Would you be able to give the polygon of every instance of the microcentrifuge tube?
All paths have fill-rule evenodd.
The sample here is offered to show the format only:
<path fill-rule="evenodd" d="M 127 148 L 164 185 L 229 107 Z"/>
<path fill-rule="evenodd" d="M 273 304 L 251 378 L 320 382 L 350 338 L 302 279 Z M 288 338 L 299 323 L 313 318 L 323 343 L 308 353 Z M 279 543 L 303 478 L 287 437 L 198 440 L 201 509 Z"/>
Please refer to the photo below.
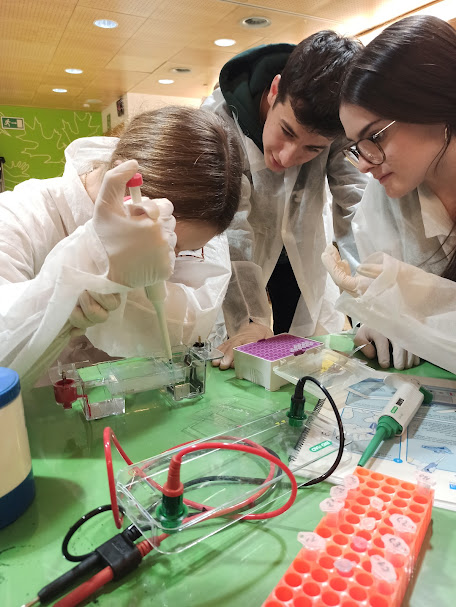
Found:
<path fill-rule="evenodd" d="M 416 534 L 417 529 L 417 525 L 407 516 L 402 514 L 394 513 L 389 517 L 393 527 L 397 536 L 401 538 L 408 543 L 412 542 Z"/>
<path fill-rule="evenodd" d="M 326 542 L 324 538 L 314 532 L 299 532 L 297 538 L 302 545 L 304 549 L 304 557 L 308 560 L 316 561 L 320 554 L 324 550 L 326 546 Z"/>
<path fill-rule="evenodd" d="M 423 471 L 416 471 L 415 476 L 417 486 L 417 492 L 425 495 L 430 495 L 433 491 L 436 484 L 436 480 L 434 477 L 434 475 Z"/>
<path fill-rule="evenodd" d="M 341 485 L 337 485 L 330 488 L 330 496 L 333 498 L 340 500 L 345 500 L 348 494 L 348 491 L 346 487 Z"/>
<path fill-rule="evenodd" d="M 382 536 L 385 549 L 385 558 L 396 566 L 401 566 L 405 564 L 410 554 L 410 549 L 406 542 L 400 537 L 390 534 L 386 534 Z"/>
<path fill-rule="evenodd" d="M 375 510 L 380 511 L 382 510 L 384 506 L 384 502 L 379 498 L 375 496 L 374 496 L 370 498 L 370 506 Z"/>
<path fill-rule="evenodd" d="M 361 519 L 360 524 L 360 528 L 369 531 L 375 529 L 377 520 L 373 517 L 365 517 Z"/>
<path fill-rule="evenodd" d="M 395 582 L 397 579 L 397 574 L 395 569 L 393 565 L 381 556 L 376 554 L 370 557 L 371 564 L 372 574 L 375 578 L 391 583 Z"/>
<path fill-rule="evenodd" d="M 348 496 L 351 497 L 354 493 L 354 491 L 358 488 L 359 484 L 359 480 L 357 476 L 355 475 L 349 474 L 344 477 L 344 485 L 346 488 L 348 492 Z"/>
<path fill-rule="evenodd" d="M 394 535 L 390 534 L 384 534 L 382 537 L 383 541 L 386 551 L 389 551 L 395 554 L 400 554 L 404 556 L 408 556 L 410 552 L 409 546 L 400 538 Z"/>
<path fill-rule="evenodd" d="M 363 552 L 367 549 L 368 545 L 368 541 L 364 537 L 358 536 L 355 535 L 352 539 L 351 542 L 351 548 L 356 552 Z"/>
<path fill-rule="evenodd" d="M 345 558 L 341 558 L 334 561 L 334 566 L 342 577 L 350 577 L 356 565 L 357 564 L 353 561 Z"/>
<path fill-rule="evenodd" d="M 370 558 L 372 576 L 374 577 L 375 582 L 372 590 L 381 594 L 392 595 L 397 584 L 397 574 L 395 568 L 392 563 L 388 562 L 386 559 L 379 555 L 372 555 Z"/>
<path fill-rule="evenodd" d="M 330 497 L 322 501 L 319 506 L 322 512 L 326 514 L 325 521 L 328 526 L 333 527 L 339 525 L 340 521 L 340 513 L 344 506 L 344 501 Z"/>
<path fill-rule="evenodd" d="M 400 531 L 415 533 L 417 528 L 416 524 L 406 515 L 394 513 L 390 516 L 390 520 L 395 530 Z"/>

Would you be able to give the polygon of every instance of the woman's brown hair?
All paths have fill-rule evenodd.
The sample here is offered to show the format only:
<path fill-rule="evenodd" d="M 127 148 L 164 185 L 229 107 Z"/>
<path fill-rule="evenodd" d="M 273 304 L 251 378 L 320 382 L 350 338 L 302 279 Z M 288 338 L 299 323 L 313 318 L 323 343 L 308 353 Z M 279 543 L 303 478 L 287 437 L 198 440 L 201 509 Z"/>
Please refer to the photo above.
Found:
<path fill-rule="evenodd" d="M 207 221 L 221 233 L 228 227 L 238 207 L 240 196 L 242 169 L 240 150 L 236 134 L 222 118 L 206 110 L 176 106 L 168 107 L 142 113 L 133 118 L 121 136 L 111 160 L 111 165 L 117 160 L 134 159 L 138 161 L 143 179 L 142 194 L 150 198 L 167 198 L 173 203 L 175 219 Z"/>

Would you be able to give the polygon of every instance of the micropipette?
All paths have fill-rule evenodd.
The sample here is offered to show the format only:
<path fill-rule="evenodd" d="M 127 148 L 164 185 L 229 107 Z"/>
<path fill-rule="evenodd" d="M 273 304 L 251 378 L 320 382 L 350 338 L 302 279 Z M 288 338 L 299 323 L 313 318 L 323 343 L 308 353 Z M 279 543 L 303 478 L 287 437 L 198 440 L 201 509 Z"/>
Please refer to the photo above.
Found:
<path fill-rule="evenodd" d="M 167 324 L 166 320 L 165 307 L 166 291 L 164 281 L 159 281 L 153 285 L 145 287 L 146 295 L 153 305 L 155 309 L 165 350 L 169 361 L 172 361 L 172 353 Z M 140 173 L 136 173 L 126 184 L 129 188 L 132 204 L 138 205 L 142 205 L 140 187 L 143 183 L 142 177 Z M 147 214 L 152 220 L 157 220 L 159 216 L 159 210 L 157 206 L 153 209 L 149 204 Z"/>
<path fill-rule="evenodd" d="M 386 384 L 396 388 L 396 392 L 388 402 L 380 415 L 375 434 L 359 460 L 358 466 L 364 466 L 369 459 L 375 452 L 383 440 L 402 434 L 407 427 L 424 400 L 428 404 L 432 399 L 432 393 L 420 386 L 419 382 L 414 379 L 397 375 L 391 375 L 384 380 Z"/>

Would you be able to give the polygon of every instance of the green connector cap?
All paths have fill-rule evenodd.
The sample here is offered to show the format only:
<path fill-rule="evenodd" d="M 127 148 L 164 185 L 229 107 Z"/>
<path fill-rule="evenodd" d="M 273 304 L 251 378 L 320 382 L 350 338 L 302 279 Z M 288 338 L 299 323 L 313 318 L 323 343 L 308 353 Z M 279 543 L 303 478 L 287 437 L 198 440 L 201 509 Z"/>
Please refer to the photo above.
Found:
<path fill-rule="evenodd" d="M 297 416 L 293 415 L 291 411 L 288 411 L 286 415 L 289 419 L 289 425 L 293 427 L 301 427 L 306 419 L 307 419 L 307 415 L 305 413 L 301 416 Z"/>
<path fill-rule="evenodd" d="M 171 530 L 179 526 L 188 513 L 188 508 L 183 502 L 183 493 L 182 495 L 174 497 L 163 495 L 162 502 L 158 506 L 155 513 L 158 520 L 165 529 Z"/>
<path fill-rule="evenodd" d="M 294 427 L 298 427 L 302 426 L 304 421 L 307 419 L 307 415 L 304 411 L 305 403 L 306 401 L 304 396 L 292 396 L 289 410 L 286 415 L 289 419 L 289 425 Z"/>
<path fill-rule="evenodd" d="M 363 453 L 357 465 L 363 467 L 366 463 L 373 455 L 383 440 L 391 438 L 402 432 L 402 426 L 395 420 L 391 416 L 383 415 L 379 419 L 375 435 L 371 440 L 369 444 Z"/>

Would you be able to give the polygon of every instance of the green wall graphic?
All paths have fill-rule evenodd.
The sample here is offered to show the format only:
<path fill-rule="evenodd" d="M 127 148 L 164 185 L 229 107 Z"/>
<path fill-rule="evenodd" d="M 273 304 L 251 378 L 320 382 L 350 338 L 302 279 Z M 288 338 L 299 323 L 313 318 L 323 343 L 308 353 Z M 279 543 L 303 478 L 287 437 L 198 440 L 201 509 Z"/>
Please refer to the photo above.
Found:
<path fill-rule="evenodd" d="M 0 156 L 5 157 L 4 173 L 6 190 L 11 190 L 19 183 L 30 178 L 49 178 L 62 175 L 64 167 L 64 150 L 70 142 L 78 138 L 97 135 L 102 135 L 102 126 L 101 113 L 8 106 L 0 106 L 0 117 L 18 117 L 24 119 L 24 130 L 13 130 L 0 128 Z"/>

